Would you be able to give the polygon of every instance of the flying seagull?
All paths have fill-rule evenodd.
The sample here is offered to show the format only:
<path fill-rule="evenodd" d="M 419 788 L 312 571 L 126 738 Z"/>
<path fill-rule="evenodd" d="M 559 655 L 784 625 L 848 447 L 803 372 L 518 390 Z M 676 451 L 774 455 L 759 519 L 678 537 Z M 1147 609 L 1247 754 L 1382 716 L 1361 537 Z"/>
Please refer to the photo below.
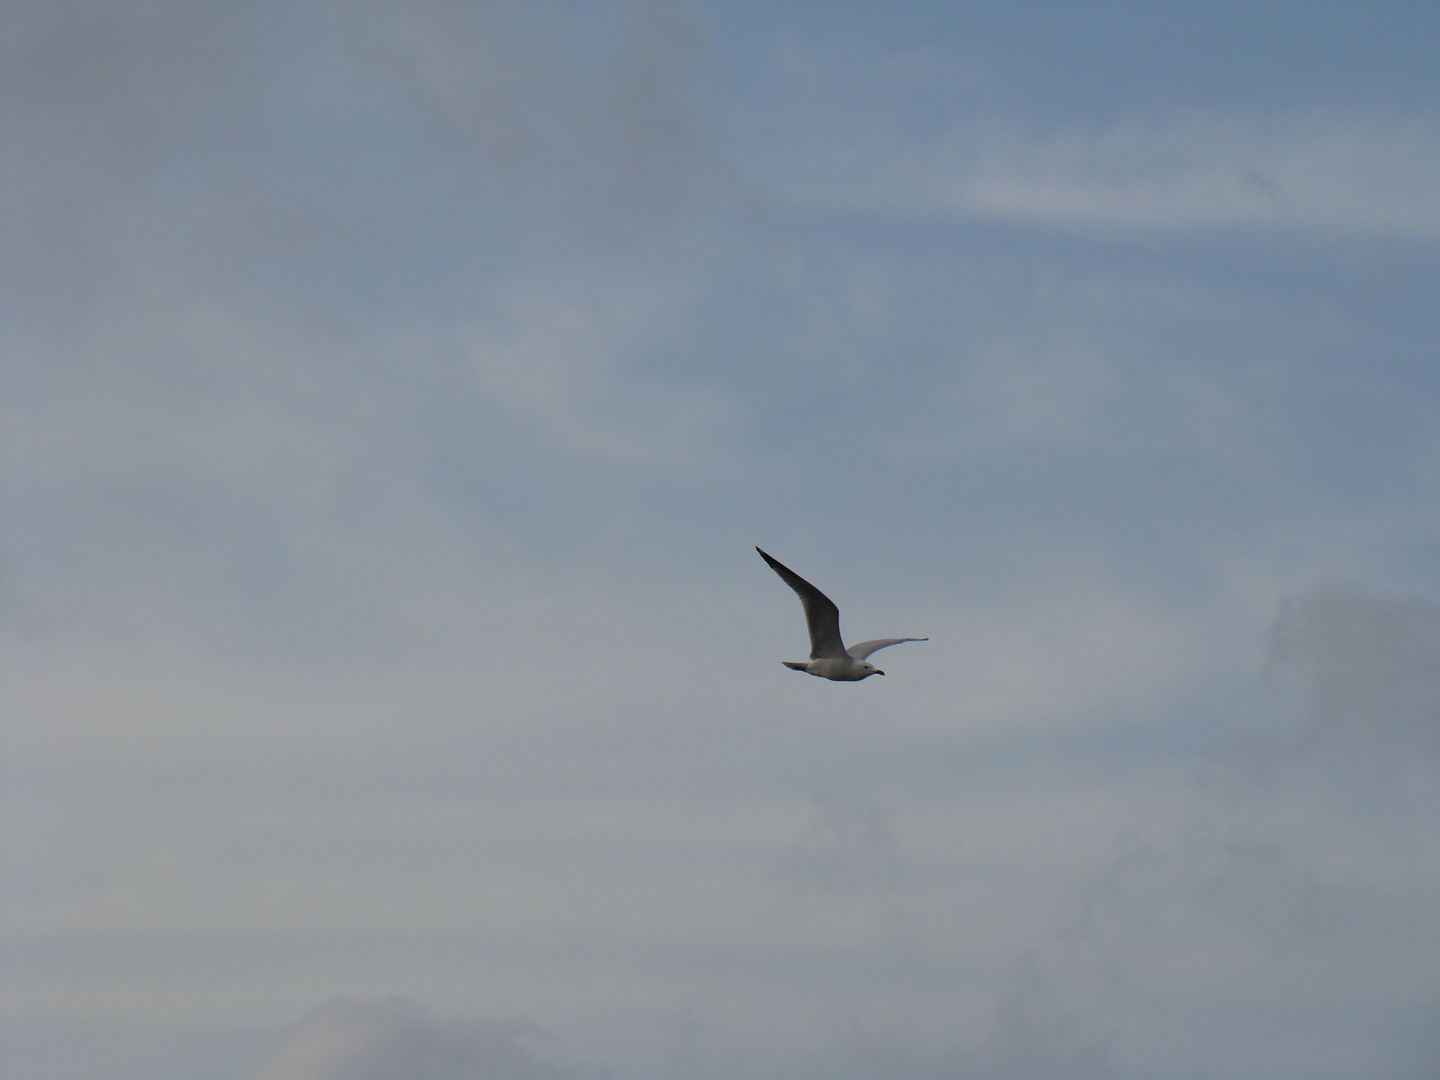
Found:
<path fill-rule="evenodd" d="M 860 681 L 871 675 L 885 673 L 867 661 L 867 657 L 878 650 L 903 642 L 928 640 L 928 638 L 890 638 L 869 640 L 846 649 L 840 636 L 838 607 L 818 589 L 756 546 L 756 550 L 769 565 L 798 594 L 805 612 L 811 644 L 811 659 L 807 662 L 781 661 L 786 667 L 835 681 Z"/>

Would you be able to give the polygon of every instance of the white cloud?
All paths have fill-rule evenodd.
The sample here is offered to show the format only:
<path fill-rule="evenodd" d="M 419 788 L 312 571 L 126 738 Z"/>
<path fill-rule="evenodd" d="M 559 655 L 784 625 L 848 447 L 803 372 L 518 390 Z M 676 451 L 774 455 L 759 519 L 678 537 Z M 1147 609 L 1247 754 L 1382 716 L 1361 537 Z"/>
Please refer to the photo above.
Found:
<path fill-rule="evenodd" d="M 1182 230 L 1218 227 L 1262 227 L 1433 240 L 1440 237 L 1440 135 L 1427 120 L 1373 120 L 1349 115 L 1241 116 L 1191 111 L 1124 120 L 1101 128 L 1074 127 L 1054 133 L 1031 132 L 1020 123 L 974 122 L 950 130 L 919 147 L 865 147 L 864 156 L 847 157 L 839 166 L 807 164 L 800 150 L 798 182 L 777 181 L 777 189 L 800 201 L 912 215 L 995 219 L 1055 227 Z"/>

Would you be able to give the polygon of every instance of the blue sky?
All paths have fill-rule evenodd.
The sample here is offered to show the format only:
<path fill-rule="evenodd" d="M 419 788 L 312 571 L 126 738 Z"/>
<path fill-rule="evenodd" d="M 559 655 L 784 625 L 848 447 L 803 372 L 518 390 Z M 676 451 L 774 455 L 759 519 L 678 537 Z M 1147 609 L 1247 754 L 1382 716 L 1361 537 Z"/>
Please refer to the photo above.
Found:
<path fill-rule="evenodd" d="M 514 1077 L 1420 1078 L 1440 1061 L 1440 356 L 1439 16 L 1431 5 L 265 5 L 4 5 L 3 892 L 6 1071 L 35 1079 L 397 1080 Z M 757 543 L 830 593 L 849 636 L 929 635 L 886 656 L 887 678 L 836 686 L 783 669 L 805 649 L 799 604 L 752 551 Z"/>

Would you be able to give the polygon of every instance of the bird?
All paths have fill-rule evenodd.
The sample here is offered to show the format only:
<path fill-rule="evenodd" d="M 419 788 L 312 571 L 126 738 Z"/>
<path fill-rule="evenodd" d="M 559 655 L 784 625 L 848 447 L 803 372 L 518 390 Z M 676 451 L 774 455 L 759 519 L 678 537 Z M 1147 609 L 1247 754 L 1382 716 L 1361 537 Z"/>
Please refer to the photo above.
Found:
<path fill-rule="evenodd" d="M 834 681 L 856 682 L 873 675 L 886 674 L 866 659 L 874 652 L 904 642 L 930 640 L 926 638 L 888 638 L 865 641 L 846 649 L 841 638 L 838 607 L 817 588 L 756 546 L 756 550 L 765 561 L 798 595 L 805 612 L 811 644 L 810 660 L 806 662 L 781 661 L 785 667 Z"/>

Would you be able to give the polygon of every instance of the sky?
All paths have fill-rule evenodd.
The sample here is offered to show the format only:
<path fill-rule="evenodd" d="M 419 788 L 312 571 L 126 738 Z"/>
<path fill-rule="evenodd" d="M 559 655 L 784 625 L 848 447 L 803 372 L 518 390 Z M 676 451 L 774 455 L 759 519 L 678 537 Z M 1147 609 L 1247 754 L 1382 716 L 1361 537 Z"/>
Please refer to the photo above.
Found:
<path fill-rule="evenodd" d="M 1424 1080 L 1440 1069 L 1440 11 L 1434 4 L 79 3 L 6 1 L 2 9 L 0 372 L 0 755 L 0 1070 L 20 1080 L 566 1080 Z M 836 685 L 780 666 L 806 655 L 799 603 L 753 551 L 757 544 L 835 598 L 849 637 L 929 636 L 881 654 L 887 677 Z"/>

